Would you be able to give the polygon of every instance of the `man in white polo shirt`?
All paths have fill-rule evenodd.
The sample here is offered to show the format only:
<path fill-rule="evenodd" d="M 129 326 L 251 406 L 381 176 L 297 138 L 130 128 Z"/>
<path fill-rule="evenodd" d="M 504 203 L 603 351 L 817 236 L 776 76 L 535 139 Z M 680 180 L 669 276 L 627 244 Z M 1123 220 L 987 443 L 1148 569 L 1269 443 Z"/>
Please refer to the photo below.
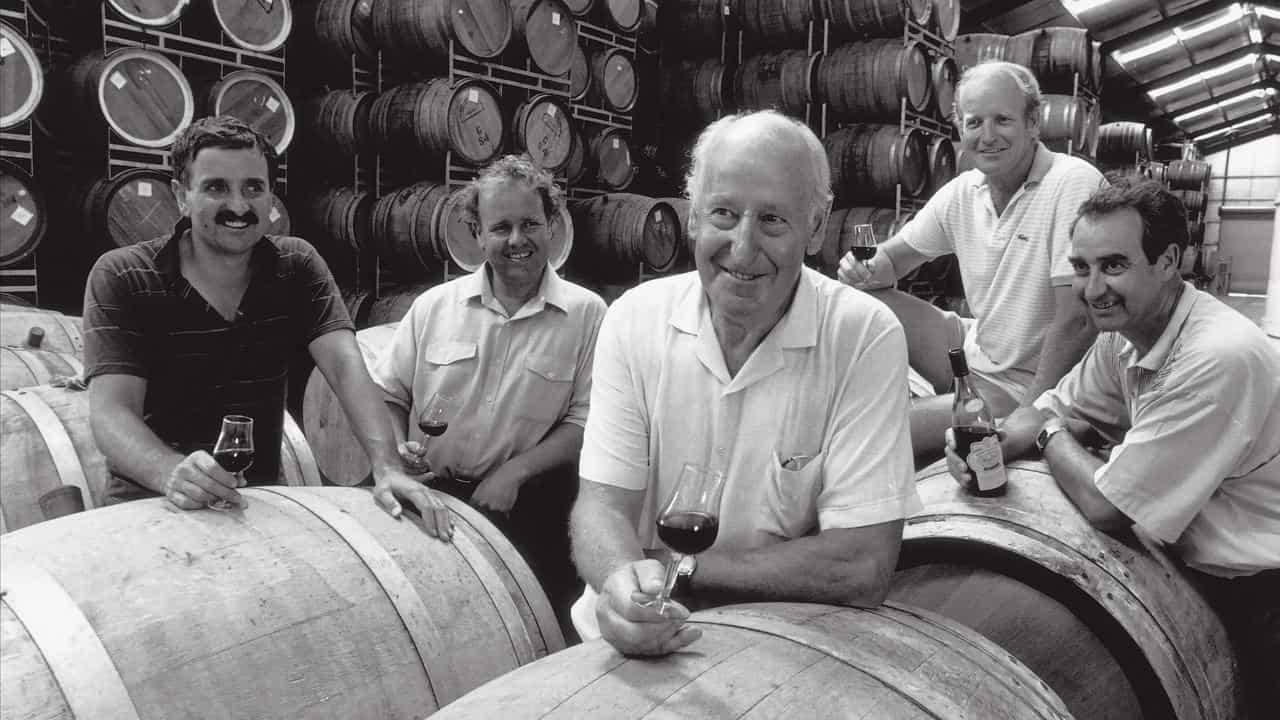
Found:
<path fill-rule="evenodd" d="M 974 383 L 1001 417 L 1047 390 L 1081 357 L 1095 336 L 1070 288 L 1071 269 L 1068 263 L 1069 227 L 1079 205 L 1105 182 L 1101 174 L 1084 160 L 1052 152 L 1039 142 L 1040 91 L 1034 75 L 1023 66 L 1006 62 L 987 62 L 967 70 L 956 90 L 956 115 L 961 131 L 961 147 L 977 166 L 943 186 L 899 233 L 881 244 L 875 257 L 864 265 L 850 256 L 843 258 L 838 276 L 858 288 L 872 291 L 895 311 L 907 333 L 910 363 L 941 393 L 947 393 L 953 383 L 946 350 L 963 345 Z M 929 259 L 955 252 L 973 320 L 969 323 L 891 287 L 895 282 Z M 918 462 L 930 462 L 941 456 L 945 428 L 950 424 L 951 394 L 915 400 L 911 413 L 912 439 Z"/>
<path fill-rule="evenodd" d="M 806 126 L 772 111 L 721 119 L 706 129 L 695 146 L 688 190 L 691 203 L 689 222 L 697 272 L 651 281 L 626 293 L 609 308 L 597 341 L 591 400 L 580 463 L 581 483 L 571 522 L 575 562 L 589 586 L 573 610 L 574 625 L 584 639 L 601 636 L 625 654 L 663 655 L 697 638 L 682 604 L 663 615 L 646 600 L 664 585 L 662 557 L 668 555 L 656 535 L 655 520 L 686 462 L 711 467 L 727 477 L 715 545 L 682 568 L 684 586 L 699 600 L 783 600 L 873 606 L 883 601 L 897 558 L 904 518 L 921 507 L 914 488 L 908 431 L 905 339 L 899 323 L 882 303 L 802 266 L 806 250 L 819 248 L 831 197 L 829 168 L 820 142 Z"/>
<path fill-rule="evenodd" d="M 1072 234 L 1074 287 L 1101 333 L 1082 361 L 1030 407 L 1019 408 L 1003 425 L 1009 458 L 1042 452 L 1058 485 L 1095 528 L 1118 531 L 1136 525 L 1171 546 L 1207 589 L 1239 647 L 1248 689 L 1260 717 L 1272 717 L 1280 702 L 1275 669 L 1280 666 L 1280 355 L 1258 327 L 1234 310 L 1180 279 L 1179 262 L 1188 240 L 1184 209 L 1176 198 L 1156 182 L 1103 189 L 1083 205 Z M 1119 440 L 1106 460 L 1087 450 L 1104 439 Z M 964 473 L 957 455 L 947 452 L 953 474 Z"/>

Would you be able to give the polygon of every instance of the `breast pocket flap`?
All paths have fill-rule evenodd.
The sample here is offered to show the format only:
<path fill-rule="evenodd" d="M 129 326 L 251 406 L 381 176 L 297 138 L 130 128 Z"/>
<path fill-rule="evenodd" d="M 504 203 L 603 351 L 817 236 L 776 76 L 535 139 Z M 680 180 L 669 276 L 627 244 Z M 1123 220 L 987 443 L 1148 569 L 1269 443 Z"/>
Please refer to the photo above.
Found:
<path fill-rule="evenodd" d="M 424 358 L 427 362 L 437 365 L 446 365 L 477 357 L 478 349 L 476 343 L 468 342 L 442 342 L 429 345 L 424 352 Z"/>

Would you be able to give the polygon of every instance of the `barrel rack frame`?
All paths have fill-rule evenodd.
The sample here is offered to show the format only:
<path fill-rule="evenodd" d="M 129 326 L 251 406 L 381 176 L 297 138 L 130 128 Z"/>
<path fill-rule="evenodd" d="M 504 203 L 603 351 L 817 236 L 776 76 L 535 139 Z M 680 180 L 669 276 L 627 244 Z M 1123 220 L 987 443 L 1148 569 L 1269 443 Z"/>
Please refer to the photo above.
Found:
<path fill-rule="evenodd" d="M 29 118 L 15 126 L 0 132 L 0 157 L 14 164 L 34 178 L 34 146 L 32 130 L 33 121 Z M 39 300 L 37 258 L 38 250 L 13 265 L 0 270 L 0 292 L 12 294 L 37 305 Z M 3 0 L 0 4 L 0 20 L 10 25 L 27 38 L 31 37 L 25 2 L 21 0 Z"/>

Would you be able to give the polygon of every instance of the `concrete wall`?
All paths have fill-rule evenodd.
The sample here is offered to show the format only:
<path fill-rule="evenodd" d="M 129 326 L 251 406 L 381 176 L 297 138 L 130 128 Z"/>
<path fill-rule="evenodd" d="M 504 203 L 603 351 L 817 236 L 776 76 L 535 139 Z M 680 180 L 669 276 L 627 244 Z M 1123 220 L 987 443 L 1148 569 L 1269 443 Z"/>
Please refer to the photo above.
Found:
<path fill-rule="evenodd" d="M 1206 250 L 1216 245 L 1218 258 L 1232 257 L 1232 275 L 1229 291 L 1262 294 L 1266 292 L 1269 271 L 1275 198 L 1280 191 L 1280 134 L 1273 134 L 1207 157 L 1212 167 L 1206 216 L 1205 237 Z M 1259 210 L 1222 213 L 1221 208 L 1225 205 L 1231 208 L 1255 208 Z"/>

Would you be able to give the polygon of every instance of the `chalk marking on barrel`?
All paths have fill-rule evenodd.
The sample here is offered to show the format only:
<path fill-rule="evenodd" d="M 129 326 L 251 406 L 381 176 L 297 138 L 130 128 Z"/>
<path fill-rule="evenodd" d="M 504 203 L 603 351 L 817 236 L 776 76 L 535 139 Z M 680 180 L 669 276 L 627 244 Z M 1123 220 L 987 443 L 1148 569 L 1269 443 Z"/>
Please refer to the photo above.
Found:
<path fill-rule="evenodd" d="M 7 591 L 3 599 L 28 632 L 61 690 L 63 697 L 75 718 L 109 718 L 121 720 L 137 720 L 139 715 L 119 672 L 97 633 L 74 600 L 60 583 L 43 569 L 10 555 L 4 561 Z"/>
<path fill-rule="evenodd" d="M 63 484 L 74 485 L 81 489 L 86 511 L 94 508 L 94 495 L 91 491 L 83 471 L 75 445 L 68 434 L 62 421 L 39 396 L 20 390 L 7 390 L 0 394 L 11 399 L 21 407 L 32 419 L 45 444 L 59 478 Z"/>
<path fill-rule="evenodd" d="M 391 602 L 417 651 L 432 693 L 441 707 L 463 694 L 436 625 L 427 610 L 415 587 L 378 539 L 354 518 L 337 506 L 315 494 L 308 493 L 305 499 L 298 494 L 287 494 L 268 487 L 256 487 L 253 493 L 279 497 L 268 501 L 279 506 L 291 503 L 301 507 L 329 526 L 363 562 Z"/>

